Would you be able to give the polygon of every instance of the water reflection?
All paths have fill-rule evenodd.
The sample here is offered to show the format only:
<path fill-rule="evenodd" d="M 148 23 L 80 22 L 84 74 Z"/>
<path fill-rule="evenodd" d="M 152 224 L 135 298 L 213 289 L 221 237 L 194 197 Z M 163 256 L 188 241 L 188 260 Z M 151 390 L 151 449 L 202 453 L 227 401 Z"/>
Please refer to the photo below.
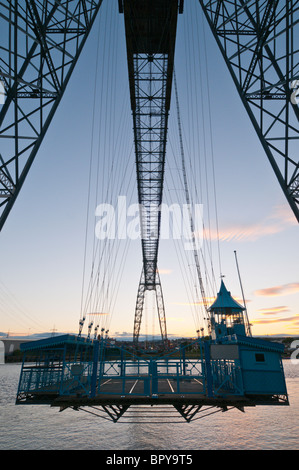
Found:
<path fill-rule="evenodd" d="M 247 409 L 245 413 L 235 410 L 218 413 L 190 423 L 172 424 L 166 419 L 161 418 L 162 424 L 136 422 L 120 423 L 115 424 L 92 416 L 80 411 L 65 410 L 61 413 L 48 406 L 18 406 L 14 404 L 20 370 L 20 365 L 8 364 L 0 366 L 0 449 L 62 449 L 147 450 L 255 449 L 275 450 L 286 449 L 299 449 L 299 366 L 284 360 L 285 373 L 290 402 L 290 406 L 286 407 L 263 406 Z"/>

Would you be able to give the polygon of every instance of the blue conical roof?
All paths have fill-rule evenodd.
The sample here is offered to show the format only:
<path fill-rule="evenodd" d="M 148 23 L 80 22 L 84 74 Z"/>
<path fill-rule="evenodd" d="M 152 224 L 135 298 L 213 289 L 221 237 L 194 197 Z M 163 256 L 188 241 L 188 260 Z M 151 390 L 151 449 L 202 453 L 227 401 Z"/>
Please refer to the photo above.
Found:
<path fill-rule="evenodd" d="M 240 311 L 241 310 L 246 310 L 243 306 L 233 299 L 230 292 L 228 291 L 227 290 L 223 280 L 221 280 L 221 285 L 216 299 L 213 304 L 209 307 L 209 311 L 221 309 L 227 309 L 231 310 L 232 309 Z"/>

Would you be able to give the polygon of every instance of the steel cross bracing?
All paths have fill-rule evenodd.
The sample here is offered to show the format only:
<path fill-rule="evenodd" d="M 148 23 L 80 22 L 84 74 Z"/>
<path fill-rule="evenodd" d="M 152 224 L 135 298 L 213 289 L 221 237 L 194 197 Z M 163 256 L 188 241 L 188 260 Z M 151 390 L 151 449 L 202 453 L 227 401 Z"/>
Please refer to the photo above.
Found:
<path fill-rule="evenodd" d="M 5 100 L 0 110 L 0 230 L 1 230 L 22 186 L 69 81 L 71 75 L 103 0 L 85 0 L 69 1 L 45 0 L 36 2 L 31 0 L 0 1 L 0 25 L 1 39 L 0 62 L 0 81 L 4 88 Z"/>
<path fill-rule="evenodd" d="M 142 316 L 144 305 L 146 290 L 148 290 L 145 282 L 144 271 L 143 269 L 138 289 L 136 305 L 135 311 L 134 326 L 133 339 L 136 346 L 138 342 L 140 331 Z M 161 337 L 163 344 L 166 344 L 167 340 L 167 331 L 165 310 L 162 290 L 161 283 L 158 271 L 157 270 L 156 277 L 156 282 L 155 286 L 156 298 L 157 310 L 158 314 Z"/>
<path fill-rule="evenodd" d="M 126 36 L 129 78 L 134 134 L 137 178 L 143 261 L 143 269 L 137 297 L 134 325 L 134 341 L 138 342 L 145 291 L 150 290 L 156 290 L 158 311 L 162 340 L 167 340 L 164 306 L 160 280 L 157 273 L 157 265 L 161 214 L 160 210 L 162 202 L 168 116 L 170 105 L 177 20 L 178 12 L 182 12 L 183 2 L 176 0 L 145 0 L 141 2 L 125 0 L 120 4 L 120 11 L 124 13 Z"/>
<path fill-rule="evenodd" d="M 29 0 L 0 1 L 0 22 L 1 40 L 0 63 L 0 100 L 5 93 L 5 103 L 0 108 L 0 231 L 9 214 L 63 94 L 77 60 L 102 2 L 89 0 L 65 1 L 47 0 L 36 2 Z M 299 84 L 298 48 L 294 45 L 299 33 L 299 0 L 246 1 L 242 0 L 217 0 L 211 1 L 199 0 L 209 24 L 242 100 L 286 197 L 295 215 L 299 221 L 298 159 L 296 150 L 298 146 Z M 120 11 L 124 10 L 124 0 L 119 0 Z M 183 0 L 179 4 L 179 11 L 183 11 Z"/>
<path fill-rule="evenodd" d="M 299 223 L 299 166 L 298 157 L 299 131 L 298 127 L 299 115 L 299 54 L 298 42 L 299 34 L 299 0 L 270 0 L 266 1 L 248 0 L 215 0 L 211 1 L 199 0 L 205 15 L 229 70 L 239 94 L 289 204 Z"/>

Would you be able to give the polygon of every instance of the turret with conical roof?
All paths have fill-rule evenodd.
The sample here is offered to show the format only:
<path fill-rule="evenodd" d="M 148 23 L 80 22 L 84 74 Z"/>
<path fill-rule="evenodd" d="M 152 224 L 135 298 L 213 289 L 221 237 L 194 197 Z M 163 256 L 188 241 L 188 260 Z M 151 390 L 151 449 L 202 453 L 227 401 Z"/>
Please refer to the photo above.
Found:
<path fill-rule="evenodd" d="M 245 308 L 235 300 L 227 289 L 222 279 L 221 282 L 221 286 L 216 299 L 209 309 L 211 319 L 212 339 L 219 339 L 222 337 L 235 334 L 246 335 L 244 316 Z"/>

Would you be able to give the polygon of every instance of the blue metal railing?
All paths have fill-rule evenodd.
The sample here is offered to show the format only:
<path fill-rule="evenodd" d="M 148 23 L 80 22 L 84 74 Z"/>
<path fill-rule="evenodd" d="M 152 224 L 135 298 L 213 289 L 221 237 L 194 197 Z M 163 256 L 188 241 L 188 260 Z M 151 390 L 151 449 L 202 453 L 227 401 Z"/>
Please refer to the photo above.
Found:
<path fill-rule="evenodd" d="M 163 386 L 163 395 L 168 394 L 181 393 L 183 383 L 197 382 L 197 392 L 202 394 L 206 392 L 204 372 L 202 370 L 202 365 L 200 360 L 186 360 L 183 362 L 179 359 L 150 358 L 145 359 L 114 361 L 105 361 L 104 367 L 98 377 L 96 394 L 107 394 L 107 385 L 113 380 L 114 387 L 108 392 L 111 394 L 128 395 L 154 395 L 159 393 L 162 388 L 162 383 L 163 379 L 168 381 L 169 387 Z M 132 387 L 132 382 L 143 382 L 143 387 Z M 194 394 L 195 390 L 188 390 L 184 387 L 184 394 Z"/>
<path fill-rule="evenodd" d="M 205 395 L 209 397 L 244 394 L 242 380 L 242 372 L 238 361 L 228 360 L 211 360 L 209 352 L 209 343 L 204 343 L 204 354 L 202 354 L 202 345 L 199 340 L 199 358 L 193 359 L 186 358 L 185 348 L 167 355 L 159 357 L 139 357 L 121 348 L 118 352 L 117 360 L 108 359 L 108 351 L 104 340 L 93 342 L 93 354 L 87 359 L 83 353 L 80 357 L 76 356 L 71 360 L 66 360 L 66 354 L 61 352 L 59 360 L 49 352 L 41 351 L 40 359 L 33 365 L 23 364 L 19 385 L 18 396 L 41 393 L 67 396 L 76 395 L 91 397 L 98 395 L 149 396 L 180 394 L 187 395 Z"/>
<path fill-rule="evenodd" d="M 212 360 L 211 363 L 212 372 L 213 388 L 213 392 L 215 396 L 219 395 L 223 396 L 227 394 L 238 395 L 243 395 L 244 393 L 241 368 L 237 360 Z"/>

